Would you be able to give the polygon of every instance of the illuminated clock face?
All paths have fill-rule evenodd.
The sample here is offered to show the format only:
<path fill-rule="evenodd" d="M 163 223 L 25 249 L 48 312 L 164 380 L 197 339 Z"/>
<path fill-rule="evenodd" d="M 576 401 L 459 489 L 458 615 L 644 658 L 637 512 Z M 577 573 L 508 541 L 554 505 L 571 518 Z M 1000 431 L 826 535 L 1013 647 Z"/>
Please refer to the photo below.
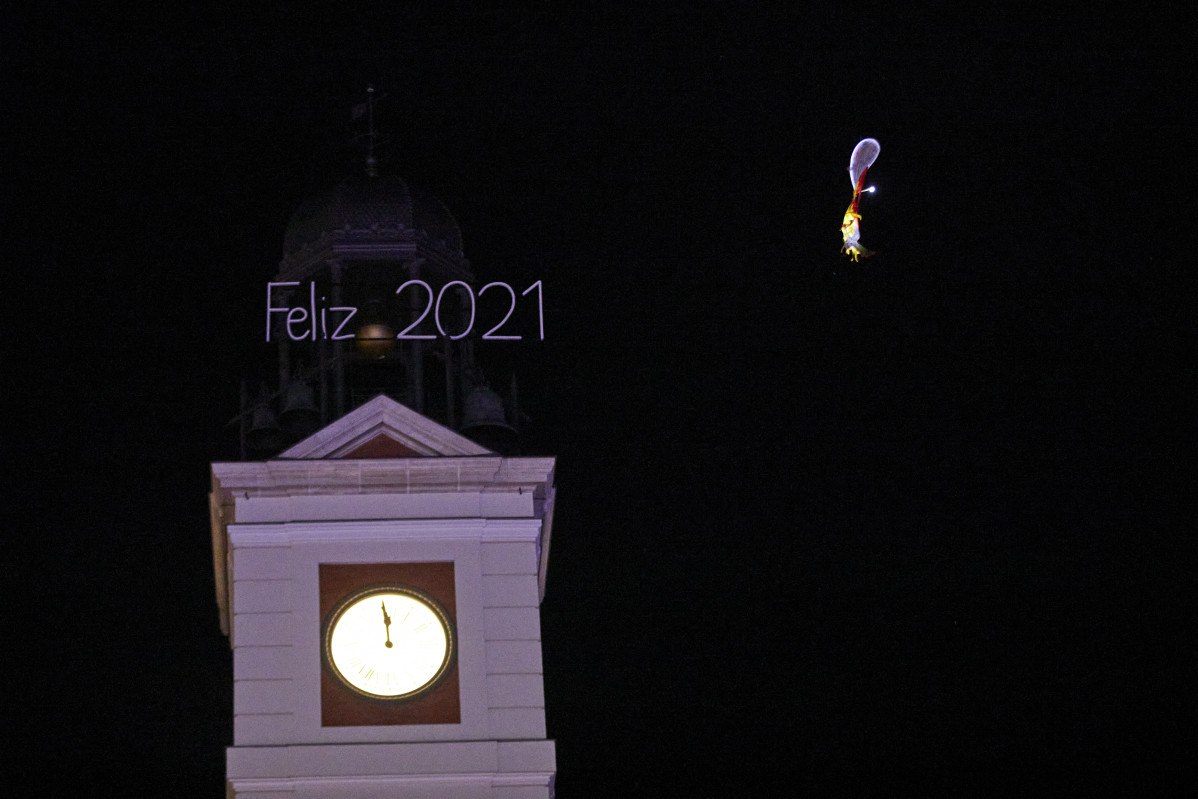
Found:
<path fill-rule="evenodd" d="M 369 697 L 387 700 L 410 698 L 435 686 L 450 664 L 454 649 L 453 628 L 447 614 L 434 599 L 416 590 L 396 585 L 368 588 L 343 599 L 330 615 L 324 631 L 324 656 L 333 673 L 352 690 Z"/>

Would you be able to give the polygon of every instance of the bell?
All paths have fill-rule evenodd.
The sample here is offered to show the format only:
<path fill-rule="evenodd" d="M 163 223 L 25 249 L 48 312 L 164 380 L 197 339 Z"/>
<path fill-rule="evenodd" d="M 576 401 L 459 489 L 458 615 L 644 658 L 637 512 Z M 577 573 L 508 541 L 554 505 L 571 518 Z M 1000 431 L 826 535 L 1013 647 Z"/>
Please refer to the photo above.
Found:
<path fill-rule="evenodd" d="M 266 403 L 255 408 L 252 417 L 251 427 L 246 436 L 246 443 L 252 449 L 262 451 L 278 450 L 284 443 L 283 432 L 274 414 Z"/>
<path fill-rule="evenodd" d="M 320 428 L 320 412 L 315 402 L 313 389 L 305 381 L 293 380 L 288 387 L 283 409 L 281 413 L 281 420 L 288 433 L 295 438 L 305 438 Z"/>
<path fill-rule="evenodd" d="M 517 454 L 519 447 L 519 434 L 507 421 L 502 398 L 487 386 L 480 385 L 472 389 L 465 397 L 463 419 L 460 430 L 465 435 L 481 445 L 499 454 L 506 455 Z"/>

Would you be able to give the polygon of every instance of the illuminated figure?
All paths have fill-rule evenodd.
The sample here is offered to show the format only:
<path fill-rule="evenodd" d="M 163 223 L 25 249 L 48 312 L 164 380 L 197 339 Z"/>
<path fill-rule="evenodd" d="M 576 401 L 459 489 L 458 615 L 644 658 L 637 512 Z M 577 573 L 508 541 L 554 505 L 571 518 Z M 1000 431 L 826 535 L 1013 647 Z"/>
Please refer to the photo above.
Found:
<path fill-rule="evenodd" d="M 864 179 L 869 167 L 874 163 L 880 151 L 880 145 L 875 139 L 867 138 L 860 141 L 853 150 L 849 167 L 850 179 L 854 188 L 852 200 L 843 218 L 841 230 L 844 241 L 842 252 L 851 256 L 854 262 L 874 254 L 860 243 L 860 224 L 861 216 L 858 210 L 861 194 L 874 191 L 874 187 L 863 188 Z"/>

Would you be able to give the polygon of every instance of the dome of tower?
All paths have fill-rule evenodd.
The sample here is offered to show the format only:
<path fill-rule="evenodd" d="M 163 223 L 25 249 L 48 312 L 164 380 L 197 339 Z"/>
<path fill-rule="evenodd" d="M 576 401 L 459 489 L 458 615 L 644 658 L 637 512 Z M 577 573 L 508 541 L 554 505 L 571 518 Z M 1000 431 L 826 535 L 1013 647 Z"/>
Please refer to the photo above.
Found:
<path fill-rule="evenodd" d="M 412 207 L 413 225 L 416 229 L 426 235 L 430 241 L 442 247 L 454 255 L 461 255 L 463 251 L 461 232 L 456 220 L 446 206 L 438 199 L 417 189 L 412 189 L 413 202 Z"/>
<path fill-rule="evenodd" d="M 418 190 L 412 190 L 400 177 L 387 175 L 374 177 L 364 175 L 345 179 L 329 190 L 306 200 L 291 218 L 284 236 L 284 256 L 289 256 L 326 237 L 351 236 L 357 240 L 392 239 L 405 233 L 427 241 L 454 256 L 462 256 L 462 242 L 460 228 L 450 212 L 439 200 Z"/>

